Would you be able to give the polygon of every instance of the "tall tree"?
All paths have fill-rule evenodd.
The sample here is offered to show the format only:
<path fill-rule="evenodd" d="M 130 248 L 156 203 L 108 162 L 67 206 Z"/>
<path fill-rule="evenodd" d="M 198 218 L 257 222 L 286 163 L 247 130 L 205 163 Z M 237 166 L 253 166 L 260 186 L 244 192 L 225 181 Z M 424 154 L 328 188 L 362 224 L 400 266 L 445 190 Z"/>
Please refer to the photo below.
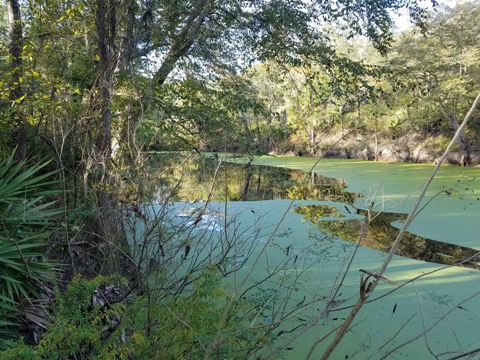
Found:
<path fill-rule="evenodd" d="M 20 2 L 17 0 L 7 0 L 8 15 L 9 35 L 9 72 L 8 97 L 13 104 L 18 104 L 23 100 L 24 94 L 22 86 L 23 78 L 22 58 L 23 38 L 23 30 L 20 7 Z M 16 156 L 19 159 L 23 158 L 25 154 L 26 132 L 24 120 L 15 107 L 10 113 L 10 119 L 9 123 L 10 129 L 10 144 L 17 147 Z"/>
<path fill-rule="evenodd" d="M 116 198 L 109 187 L 113 185 L 111 177 L 111 156 L 112 152 L 111 141 L 112 112 L 110 108 L 114 89 L 114 73 L 120 56 L 115 50 L 117 31 L 117 3 L 109 0 L 97 0 L 95 11 L 95 21 L 97 38 L 98 64 L 97 76 L 94 86 L 91 90 L 91 110 L 94 121 L 91 128 L 93 141 L 90 155 L 90 159 L 95 175 L 95 186 L 97 186 L 97 202 L 98 210 L 95 229 L 98 248 L 105 252 L 101 258 L 104 262 L 102 272 L 118 271 L 118 266 L 115 262 L 117 252 L 116 247 L 120 244 L 117 239 L 119 229 L 115 225 L 114 210 L 116 203 Z"/>
<path fill-rule="evenodd" d="M 479 91 L 480 69 L 478 37 L 480 14 L 480 2 L 459 4 L 456 8 L 447 8 L 433 17 L 430 23 L 427 36 L 413 32 L 406 33 L 399 40 L 391 57 L 392 63 L 404 77 L 406 84 L 416 99 L 416 103 L 420 106 L 430 106 L 439 118 L 450 123 L 452 132 L 457 130 L 459 126 L 459 119 L 468 109 L 471 102 Z M 462 163 L 470 164 L 471 149 L 470 140 L 475 134 L 468 135 L 475 127 L 470 126 L 466 133 L 461 133 L 457 139 L 464 153 Z"/>
<path fill-rule="evenodd" d="M 336 45 L 326 24 L 334 22 L 348 33 L 365 35 L 383 52 L 392 40 L 390 29 L 392 22 L 388 11 L 408 6 L 414 17 L 419 18 L 423 12 L 417 1 L 391 0 L 379 2 L 337 0 L 333 7 L 330 1 L 276 0 L 249 0 L 241 2 L 236 0 L 162 1 L 140 0 L 97 0 L 87 4 L 76 1 L 38 3 L 32 2 L 24 8 L 28 43 L 22 45 L 21 11 L 18 0 L 8 0 L 12 10 L 11 46 L 12 59 L 17 62 L 22 60 L 22 50 L 29 64 L 23 64 L 23 72 L 28 78 L 28 85 L 22 85 L 20 71 L 16 82 L 12 76 L 12 100 L 20 102 L 22 86 L 27 90 L 21 119 L 25 124 L 27 118 L 61 167 L 76 175 L 82 172 L 86 187 L 90 186 L 97 190 L 96 197 L 99 208 L 97 226 L 94 230 L 99 249 L 121 248 L 121 239 L 115 235 L 115 220 L 110 216 L 115 210 L 117 183 L 113 175 L 121 163 L 113 159 L 112 140 L 119 142 L 135 141 L 135 132 L 145 119 L 162 123 L 162 115 L 180 108 L 186 113 L 188 101 L 181 102 L 175 92 L 186 79 L 216 95 L 221 108 L 198 106 L 199 111 L 210 110 L 215 127 L 202 123 L 205 119 L 198 113 L 191 117 L 201 130 L 222 129 L 218 122 L 223 114 L 233 114 L 256 107 L 255 101 L 235 99 L 235 88 L 231 82 L 220 79 L 232 79 L 253 61 L 269 60 L 290 66 L 299 66 L 317 63 L 338 76 L 350 76 L 352 66 L 335 52 Z M 193 103 L 201 105 L 207 91 L 198 90 L 187 93 Z M 12 62 L 12 71 L 20 68 L 20 63 Z M 222 90 L 229 99 L 221 99 Z M 241 94 L 243 85 L 236 87 Z M 106 261 L 109 267 L 115 265 L 110 261 Z M 219 137 L 220 132 L 211 134 Z"/>

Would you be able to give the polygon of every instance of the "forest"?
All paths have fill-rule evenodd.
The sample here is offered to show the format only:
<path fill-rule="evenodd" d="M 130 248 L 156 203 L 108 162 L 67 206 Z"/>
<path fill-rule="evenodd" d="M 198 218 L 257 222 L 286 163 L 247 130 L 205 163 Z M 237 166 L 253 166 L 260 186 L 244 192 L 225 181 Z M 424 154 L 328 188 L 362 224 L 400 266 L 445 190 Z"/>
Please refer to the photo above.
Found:
<path fill-rule="evenodd" d="M 178 192 L 189 187 L 187 180 L 170 181 L 182 158 L 236 154 L 249 164 L 259 155 L 311 156 L 421 163 L 446 163 L 467 166 L 480 165 L 480 114 L 475 108 L 480 90 L 480 1 L 464 1 L 451 8 L 433 1 L 301 0 L 8 0 L 0 4 L 0 220 L 0 348 L 2 359 L 206 359 L 287 357 L 288 344 L 278 345 L 281 331 L 275 326 L 244 326 L 256 310 L 256 299 L 246 295 L 254 288 L 245 281 L 233 289 L 226 285 L 241 267 L 231 254 L 237 247 L 225 234 L 208 256 L 197 250 L 200 236 L 168 217 Z M 393 15 L 402 14 L 411 23 L 406 30 L 397 30 Z M 447 159 L 440 159 L 449 142 L 458 130 L 457 140 Z M 218 213 L 180 213 L 196 219 Z M 145 206 L 154 202 L 162 205 L 157 211 Z M 155 247 L 139 238 L 156 239 Z M 258 283 L 279 274 L 279 268 Z M 197 260 L 184 265 L 194 252 Z M 166 159 L 170 152 L 181 158 Z M 285 314 L 296 310 L 285 305 Z"/>

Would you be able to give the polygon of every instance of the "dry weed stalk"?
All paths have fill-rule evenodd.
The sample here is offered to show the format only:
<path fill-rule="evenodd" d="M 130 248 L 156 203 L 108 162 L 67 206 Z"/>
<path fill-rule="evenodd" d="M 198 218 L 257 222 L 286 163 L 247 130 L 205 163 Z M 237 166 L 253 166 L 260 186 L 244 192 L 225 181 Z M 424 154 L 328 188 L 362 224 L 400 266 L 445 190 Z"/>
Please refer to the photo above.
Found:
<path fill-rule="evenodd" d="M 378 283 L 383 276 L 408 227 L 417 213 L 417 210 L 429 186 L 435 177 L 440 167 L 448 155 L 477 107 L 480 100 L 480 93 L 479 93 L 458 129 L 431 174 L 427 180 L 423 188 L 411 210 L 404 224 L 398 234 L 386 258 L 382 264 L 378 272 L 373 277 L 369 276 L 364 280 L 362 275 L 360 282 L 360 294 L 357 302 L 335 338 L 326 350 L 320 360 L 327 360 L 341 341 L 347 332 L 356 316 L 363 306 L 368 298 L 373 292 Z M 374 278 L 369 281 L 370 277 Z"/>

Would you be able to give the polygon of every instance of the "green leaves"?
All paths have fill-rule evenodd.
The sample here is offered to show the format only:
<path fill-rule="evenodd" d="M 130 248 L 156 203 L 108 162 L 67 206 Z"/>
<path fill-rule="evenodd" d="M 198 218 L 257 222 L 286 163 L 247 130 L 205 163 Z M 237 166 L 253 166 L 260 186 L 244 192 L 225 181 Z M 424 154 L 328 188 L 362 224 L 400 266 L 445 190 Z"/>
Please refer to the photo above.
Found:
<path fill-rule="evenodd" d="M 453 8 L 445 8 L 429 18 L 427 34 L 419 34 L 415 31 L 409 31 L 400 36 L 390 56 L 390 64 L 405 90 L 401 95 L 408 116 L 420 123 L 426 131 L 440 132 L 444 135 L 458 127 L 459 119 L 466 113 L 479 90 L 480 68 L 478 39 L 480 15 L 480 5 L 476 3 L 460 4 Z M 459 139 L 464 152 L 468 154 L 470 150 L 468 144 L 478 138 L 478 131 L 472 121 Z"/>
<path fill-rule="evenodd" d="M 13 159 L 13 152 L 9 157 L 0 162 L 0 201 L 6 203 L 17 201 L 22 198 L 30 198 L 33 196 L 47 196 L 57 194 L 59 191 L 51 190 L 49 187 L 57 183 L 59 183 L 49 178 L 56 172 L 51 172 L 44 174 L 33 176 L 41 170 L 48 163 L 36 164 L 24 170 L 23 169 L 26 165 L 25 160 L 15 165 Z"/>
<path fill-rule="evenodd" d="M 52 271 L 54 264 L 45 260 L 44 241 L 54 226 L 53 218 L 63 211 L 54 207 L 55 201 L 45 201 L 46 197 L 57 194 L 58 190 L 52 189 L 57 182 L 51 179 L 54 172 L 39 174 L 46 163 L 27 166 L 26 162 L 14 163 L 12 155 L 0 162 L 0 331 L 12 336 L 12 331 L 19 322 L 19 317 L 25 317 L 41 325 L 45 323 L 38 315 L 39 303 L 36 307 L 37 311 L 28 311 L 32 307 L 24 306 L 20 307 L 20 302 L 27 300 L 33 307 L 32 298 L 40 296 L 39 291 L 43 282 L 48 282 L 52 280 Z M 5 347 L 7 342 L 0 340 L 0 348 Z"/>

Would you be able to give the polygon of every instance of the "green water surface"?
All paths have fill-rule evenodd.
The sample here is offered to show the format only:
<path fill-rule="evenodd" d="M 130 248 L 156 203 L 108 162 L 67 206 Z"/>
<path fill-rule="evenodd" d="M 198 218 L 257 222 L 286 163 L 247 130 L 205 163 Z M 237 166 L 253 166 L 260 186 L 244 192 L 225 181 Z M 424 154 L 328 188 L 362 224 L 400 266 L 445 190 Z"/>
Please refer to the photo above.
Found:
<path fill-rule="evenodd" d="M 292 211 L 292 202 L 288 200 L 249 201 L 230 202 L 226 209 L 222 203 L 211 203 L 209 211 L 227 212 L 229 219 L 235 218 L 244 242 L 239 248 L 238 258 L 242 259 L 249 243 L 255 245 L 248 259 L 236 273 L 231 286 L 236 287 L 248 275 L 248 285 L 269 277 L 274 269 L 290 259 L 285 268 L 277 274 L 250 291 L 245 297 L 252 301 L 258 301 L 258 311 L 248 319 L 249 326 L 266 326 L 281 320 L 282 314 L 289 313 L 289 308 L 296 309 L 295 316 L 274 329 L 274 334 L 278 335 L 277 342 L 259 354 L 261 358 L 304 328 L 323 311 L 336 290 L 345 271 L 345 278 L 334 299 L 335 305 L 313 325 L 273 358 L 306 360 L 312 348 L 311 359 L 318 359 L 334 336 L 329 337 L 315 346 L 316 342 L 345 320 L 359 295 L 361 269 L 376 272 L 385 257 L 385 253 L 366 247 L 358 247 L 350 267 L 346 267 L 355 249 L 354 244 L 315 232 L 310 223 L 303 220 L 303 216 Z M 388 359 L 427 359 L 433 356 L 429 353 L 444 354 L 439 359 L 447 359 L 461 353 L 479 347 L 480 315 L 480 271 L 452 266 L 408 283 L 411 279 L 442 268 L 436 264 L 395 256 L 384 276 L 398 285 L 407 284 L 399 289 L 389 283 L 381 282 L 369 302 L 363 307 L 346 336 L 332 355 L 331 359 L 380 359 L 402 343 L 412 341 L 394 352 Z M 414 339 L 452 309 L 454 311 L 424 336 Z M 294 201 L 293 206 L 300 207 L 317 204 L 317 201 Z M 277 235 L 270 239 L 270 234 L 283 216 Z M 179 211 L 190 204 L 177 203 L 175 208 Z M 308 304 L 304 308 L 296 306 L 302 302 Z M 289 298 L 288 304 L 283 302 L 284 298 Z M 258 255 L 260 260 L 254 263 Z"/>
<path fill-rule="evenodd" d="M 276 351 L 280 344 L 289 344 L 273 358 L 295 359 L 320 358 L 335 333 L 335 329 L 348 315 L 359 296 L 361 269 L 376 273 L 386 256 L 384 252 L 364 246 L 356 247 L 338 235 L 343 231 L 339 218 L 352 224 L 363 215 L 361 210 L 373 206 L 374 212 L 405 213 L 409 211 L 425 181 L 433 169 L 433 165 L 376 162 L 336 159 L 324 159 L 313 167 L 318 159 L 303 157 L 265 157 L 256 158 L 254 164 L 301 170 L 306 172 L 281 172 L 265 175 L 245 175 L 219 163 L 210 168 L 197 164 L 184 181 L 189 185 L 175 195 L 171 211 L 199 231 L 204 231 L 206 241 L 192 250 L 188 258 L 214 255 L 211 245 L 222 239 L 238 235 L 237 243 L 229 255 L 239 267 L 229 284 L 236 289 L 247 276 L 246 288 L 261 281 L 244 296 L 259 308 L 248 317 L 248 326 L 266 326 L 277 338 L 273 345 L 256 354 L 261 358 Z M 385 274 L 391 283 L 381 282 L 360 312 L 346 336 L 332 355 L 331 359 L 418 359 L 446 359 L 480 348 L 480 273 L 477 269 L 443 265 L 395 255 Z M 408 232 L 450 244 L 480 249 L 480 186 L 477 179 L 480 168 L 442 167 Z M 308 209 L 314 209 L 333 224 L 340 224 L 329 232 L 322 231 Z M 328 191 L 319 190 L 317 186 L 299 187 L 291 178 L 326 183 Z M 198 223 L 184 216 L 206 207 L 207 218 Z M 209 191 L 214 188 L 227 202 L 207 198 Z M 247 183 L 255 201 L 241 201 Z M 311 171 L 336 180 L 332 182 L 311 176 Z M 349 196 L 336 191 L 344 186 Z M 315 197 L 326 194 L 331 198 L 320 200 Z M 381 227 L 374 234 L 377 238 L 382 236 Z M 292 200 L 297 191 L 301 200 Z M 331 299 L 334 305 L 325 311 Z M 212 173 L 216 170 L 218 175 L 213 180 Z M 284 319 L 292 310 L 294 315 Z"/>
<path fill-rule="evenodd" d="M 357 160 L 337 159 L 323 159 L 314 166 L 318 159 L 307 157 L 278 157 L 264 156 L 255 160 L 254 164 L 283 167 L 315 172 L 325 176 L 344 179 L 348 184 L 346 190 L 361 194 L 365 197 L 358 200 L 357 206 L 365 209 L 372 200 L 375 204 L 374 210 L 390 212 L 408 213 L 429 176 L 434 169 L 434 165 L 422 164 L 377 162 Z M 420 236 L 449 243 L 480 249 L 480 167 L 442 166 L 433 181 L 421 206 L 422 210 L 418 214 L 410 226 L 409 231 Z"/>

